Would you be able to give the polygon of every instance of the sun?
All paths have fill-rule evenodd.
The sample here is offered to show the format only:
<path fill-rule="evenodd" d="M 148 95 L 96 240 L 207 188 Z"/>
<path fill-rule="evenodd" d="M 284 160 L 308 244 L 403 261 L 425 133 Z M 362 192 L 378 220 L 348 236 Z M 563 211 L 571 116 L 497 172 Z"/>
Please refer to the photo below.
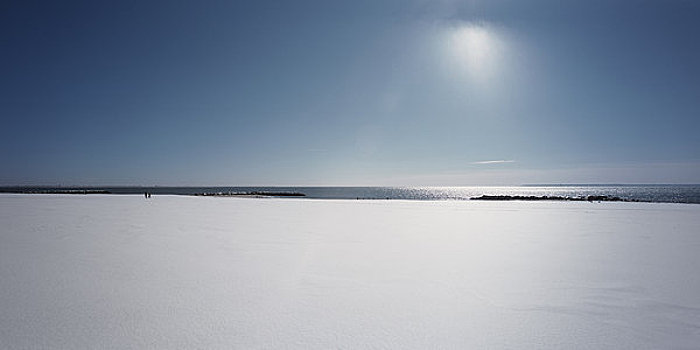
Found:
<path fill-rule="evenodd" d="M 452 28 L 448 31 L 447 44 L 447 48 L 448 54 L 455 68 L 467 74 L 473 79 L 484 82 L 492 78 L 499 70 L 503 56 L 504 44 L 496 31 L 487 24 L 475 22 L 470 22 Z"/>

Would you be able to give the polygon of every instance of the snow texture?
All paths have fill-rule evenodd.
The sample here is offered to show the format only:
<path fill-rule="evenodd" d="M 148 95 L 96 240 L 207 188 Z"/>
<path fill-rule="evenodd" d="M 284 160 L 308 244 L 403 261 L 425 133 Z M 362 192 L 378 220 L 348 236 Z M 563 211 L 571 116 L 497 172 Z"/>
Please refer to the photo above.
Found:
<path fill-rule="evenodd" d="M 171 196 L 61 195 L 4 195 L 0 195 L 0 349 L 14 349 L 273 348 L 319 349 L 338 348 L 573 349 L 692 349 L 700 344 L 700 205 L 631 203 L 419 201 L 204 198 Z"/>

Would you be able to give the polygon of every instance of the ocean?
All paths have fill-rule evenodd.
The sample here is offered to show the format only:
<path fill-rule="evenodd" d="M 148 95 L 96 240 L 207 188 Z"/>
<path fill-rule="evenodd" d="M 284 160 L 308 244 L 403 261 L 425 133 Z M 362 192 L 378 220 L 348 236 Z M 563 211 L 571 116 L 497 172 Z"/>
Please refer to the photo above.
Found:
<path fill-rule="evenodd" d="M 680 203 L 700 203 L 700 185 L 618 185 L 604 184 L 602 185 L 535 185 L 513 186 L 475 186 L 453 187 L 284 187 L 264 186 L 242 187 L 233 186 L 229 187 L 137 187 L 29 187 L 0 187 L 0 192 L 39 193 L 81 191 L 104 191 L 114 194 L 142 194 L 147 191 L 153 195 L 192 195 L 197 194 L 269 192 L 280 193 L 301 193 L 305 198 L 320 199 L 358 199 L 443 200 L 466 200 L 484 195 L 493 196 L 549 196 L 577 198 L 591 196 L 603 196 L 616 197 L 630 201 Z"/>

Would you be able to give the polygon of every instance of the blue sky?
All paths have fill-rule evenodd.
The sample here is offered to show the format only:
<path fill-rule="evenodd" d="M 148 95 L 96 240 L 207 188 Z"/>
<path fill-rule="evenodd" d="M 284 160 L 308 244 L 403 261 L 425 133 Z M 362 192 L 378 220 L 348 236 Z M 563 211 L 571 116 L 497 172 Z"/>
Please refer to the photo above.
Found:
<path fill-rule="evenodd" d="M 545 183 L 700 183 L 700 3 L 693 1 L 297 1 L 291 2 L 179 1 L 83 1 L 6 3 L 0 6 L 0 123 L 0 184 L 101 185 L 455 185 Z"/>

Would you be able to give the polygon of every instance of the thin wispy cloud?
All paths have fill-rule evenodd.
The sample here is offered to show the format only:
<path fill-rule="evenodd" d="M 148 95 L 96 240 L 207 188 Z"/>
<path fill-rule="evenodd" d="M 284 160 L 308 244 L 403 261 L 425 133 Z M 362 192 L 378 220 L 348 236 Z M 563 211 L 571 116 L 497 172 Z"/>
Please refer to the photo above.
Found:
<path fill-rule="evenodd" d="M 487 160 L 485 161 L 478 161 L 470 163 L 472 164 L 494 164 L 509 163 L 513 163 L 516 161 L 514 160 Z"/>

